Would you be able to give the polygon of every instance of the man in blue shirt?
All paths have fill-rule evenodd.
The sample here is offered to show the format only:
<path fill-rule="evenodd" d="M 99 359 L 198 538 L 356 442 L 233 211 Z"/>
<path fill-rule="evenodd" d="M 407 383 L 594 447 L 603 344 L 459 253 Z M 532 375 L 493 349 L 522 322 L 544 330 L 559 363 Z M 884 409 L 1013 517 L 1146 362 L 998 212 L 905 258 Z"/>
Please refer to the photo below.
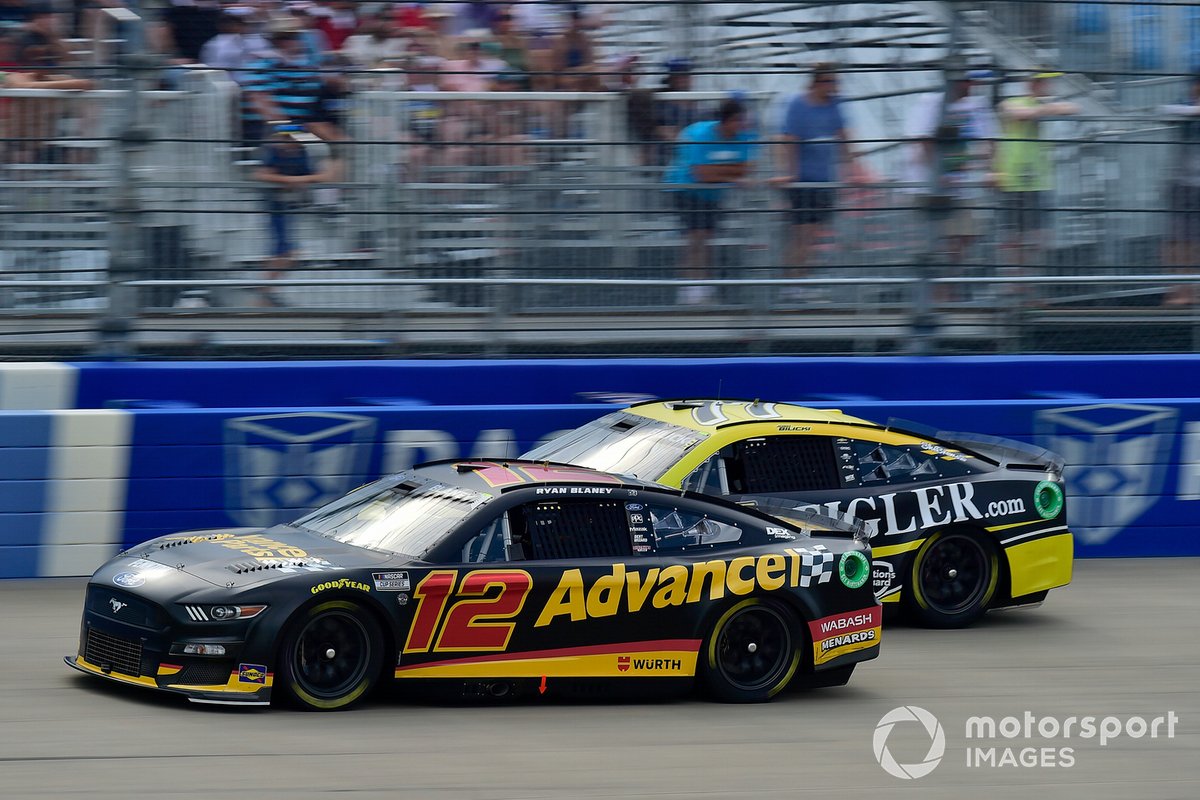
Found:
<path fill-rule="evenodd" d="M 754 136 L 747 128 L 748 117 L 745 106 L 738 100 L 731 99 L 723 102 L 718 110 L 716 120 L 693 123 L 683 130 L 678 138 L 673 161 L 665 175 L 665 181 L 678 187 L 672 190 L 676 207 L 680 212 L 687 239 L 682 277 L 687 280 L 707 280 L 710 276 L 708 265 L 708 245 L 717 222 L 728 185 L 741 180 L 747 175 L 752 158 Z M 711 302 L 716 294 L 713 286 L 686 285 L 679 288 L 678 303 L 693 305 Z"/>
<path fill-rule="evenodd" d="M 791 248 L 793 269 L 789 270 L 789 277 L 797 278 L 805 275 L 813 242 L 831 218 L 836 200 L 835 182 L 839 180 L 839 161 L 849 165 L 853 157 L 847 142 L 849 137 L 837 94 L 837 75 L 832 64 L 820 63 L 813 68 L 810 86 L 807 92 L 794 98 L 788 106 L 781 134 L 780 163 L 781 175 L 773 181 L 784 186 L 794 183 L 831 185 L 796 187 L 788 189 L 792 210 Z M 791 293 L 798 296 L 799 289 L 793 289 Z"/>

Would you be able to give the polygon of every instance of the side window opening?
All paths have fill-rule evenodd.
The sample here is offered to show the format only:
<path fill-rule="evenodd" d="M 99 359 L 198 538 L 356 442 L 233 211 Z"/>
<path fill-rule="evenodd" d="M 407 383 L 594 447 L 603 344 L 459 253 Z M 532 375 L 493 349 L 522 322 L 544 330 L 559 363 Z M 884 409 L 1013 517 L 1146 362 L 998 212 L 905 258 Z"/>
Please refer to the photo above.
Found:
<path fill-rule="evenodd" d="M 501 515 L 478 534 L 466 542 L 462 550 L 461 559 L 462 563 L 486 563 L 522 560 L 523 555 L 513 552 L 509 524 L 507 515 Z"/>
<path fill-rule="evenodd" d="M 840 487 L 837 466 L 831 439 L 820 436 L 771 436 L 745 440 L 734 445 L 732 458 L 727 460 L 729 492 L 735 494 L 757 494 L 830 490 Z"/>
<path fill-rule="evenodd" d="M 943 458 L 934 453 L 928 453 L 915 446 L 896 446 L 864 441 L 855 441 L 853 446 L 857 462 L 860 481 L 863 485 L 923 481 L 941 477 L 960 477 L 970 474 L 970 467 L 962 461 L 952 458 Z"/>
<path fill-rule="evenodd" d="M 740 543 L 743 532 L 739 527 L 702 514 L 671 507 L 651 504 L 647 506 L 655 551 L 659 553 L 701 548 L 707 549 L 723 545 L 732 545 Z"/>
<path fill-rule="evenodd" d="M 631 539 L 624 504 L 618 501 L 546 501 L 526 505 L 523 509 L 523 536 L 517 537 L 527 556 L 534 559 L 565 559 L 603 557 L 620 558 L 632 555 Z"/>
<path fill-rule="evenodd" d="M 728 495 L 730 491 L 725 459 L 718 454 L 711 457 L 696 468 L 683 482 L 681 488 L 702 493 L 721 495 Z"/>

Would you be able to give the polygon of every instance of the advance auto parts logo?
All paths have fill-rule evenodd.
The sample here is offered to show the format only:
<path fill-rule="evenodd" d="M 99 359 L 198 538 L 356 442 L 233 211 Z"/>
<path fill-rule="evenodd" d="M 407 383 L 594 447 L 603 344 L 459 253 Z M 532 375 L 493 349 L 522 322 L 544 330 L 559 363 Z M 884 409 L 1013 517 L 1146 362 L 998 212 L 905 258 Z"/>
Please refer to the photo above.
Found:
<path fill-rule="evenodd" d="M 918 706 L 902 706 L 887 712 L 877 724 L 873 737 L 873 750 L 877 761 L 884 770 L 894 777 L 905 779 L 923 778 L 937 767 L 945 753 L 946 741 L 944 731 L 940 723 L 932 713 Z M 926 755 L 920 762 L 905 764 L 898 763 L 888 747 L 888 741 L 898 725 L 902 731 L 923 729 L 922 736 L 927 736 L 930 742 Z M 913 725 L 901 723 L 918 723 Z"/>

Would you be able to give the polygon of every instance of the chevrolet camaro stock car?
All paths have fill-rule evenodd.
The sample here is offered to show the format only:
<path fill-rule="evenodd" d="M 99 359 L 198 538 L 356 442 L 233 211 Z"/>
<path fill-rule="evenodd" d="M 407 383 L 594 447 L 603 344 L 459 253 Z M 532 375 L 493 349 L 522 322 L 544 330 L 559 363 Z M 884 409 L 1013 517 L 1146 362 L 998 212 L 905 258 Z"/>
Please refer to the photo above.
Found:
<path fill-rule="evenodd" d="M 870 530 L 873 556 L 872 584 L 881 603 L 899 603 L 921 623 L 934 627 L 959 627 L 972 623 L 989 608 L 1038 603 L 1051 589 L 1071 582 L 1073 552 L 1072 536 L 1067 527 L 1061 458 L 1045 450 L 998 437 L 948 433 L 932 435 L 874 423 L 841 413 L 770 402 L 696 400 L 642 402 L 564 434 L 526 454 L 525 458 L 572 463 L 747 502 L 785 501 L 795 508 L 821 509 L 830 515 L 861 519 Z"/>
<path fill-rule="evenodd" d="M 785 521 L 725 500 L 586 469 L 529 462 L 436 462 L 368 484 L 292 523 L 263 530 L 219 530 L 164 536 L 129 549 L 98 569 L 87 585 L 78 653 L 65 662 L 84 673 L 212 703 L 266 704 L 278 697 L 308 709 L 343 709 L 362 701 L 381 680 L 462 698 L 549 697 L 612 690 L 661 694 L 698 684 L 722 701 L 764 701 L 790 685 L 829 686 L 845 683 L 857 663 L 877 656 L 882 614 L 870 585 L 870 553 L 865 530 L 822 515 L 791 511 Z"/>

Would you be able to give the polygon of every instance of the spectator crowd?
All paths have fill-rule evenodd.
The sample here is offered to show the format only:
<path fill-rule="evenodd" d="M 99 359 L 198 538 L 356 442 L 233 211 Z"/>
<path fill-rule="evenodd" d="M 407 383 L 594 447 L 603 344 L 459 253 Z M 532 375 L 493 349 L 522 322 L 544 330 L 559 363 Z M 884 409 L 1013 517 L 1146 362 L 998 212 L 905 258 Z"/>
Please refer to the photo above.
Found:
<path fill-rule="evenodd" d="M 643 65 L 633 52 L 603 57 L 596 41 L 606 22 L 606 5 L 570 2 L 474 0 L 440 3 L 325 0 L 0 0 L 0 79 L 5 88 L 87 89 L 104 76 L 88 69 L 111 61 L 95 51 L 104 41 L 160 54 L 167 85 L 196 66 L 222 70 L 241 87 L 240 137 L 247 146 L 261 149 L 254 177 L 264 186 L 272 240 L 268 276 L 277 277 L 291 266 L 295 246 L 287 219 L 309 185 L 338 180 L 350 96 L 372 90 L 435 92 L 623 92 L 628 99 L 628 130 L 640 167 L 661 169 L 687 241 L 682 251 L 680 303 L 701 304 L 714 301 L 708 247 L 730 195 L 758 175 L 778 190 L 776 207 L 789 216 L 784 275 L 799 281 L 788 298 L 803 302 L 815 246 L 827 233 L 845 186 L 876 181 L 860 163 L 838 89 L 839 73 L 832 65 L 817 65 L 775 122 L 756 119 L 743 97 L 705 106 L 688 101 L 659 102 L 658 93 L 691 90 L 691 64 L 677 57 L 659 65 Z M 923 185 L 912 205 L 927 211 L 938 232 L 946 264 L 964 264 L 983 227 L 976 211 L 985 192 L 996 200 L 1007 235 L 1004 261 L 1014 275 L 1043 260 L 1048 203 L 1054 185 L 1051 146 L 1042 141 L 1041 120 L 1077 114 L 1080 108 L 1052 97 L 1056 72 L 1033 73 L 1022 91 L 994 106 L 978 90 L 984 73 L 951 74 L 948 91 L 914 103 L 905 137 L 913 143 L 909 183 Z M 484 165 L 505 177 L 523 165 L 528 140 L 573 138 L 579 104 L 513 99 L 498 108 L 472 100 L 448 103 L 416 99 L 405 104 L 406 167 Z M 1189 169 L 1172 187 L 1173 225 L 1168 264 L 1184 273 L 1200 250 L 1200 159 L 1192 146 L 1183 162 Z M 8 162 L 38 162 L 55 121 L 54 100 L 28 100 L 5 111 Z M 1200 91 L 1169 111 L 1194 123 L 1200 112 Z M 138 13 L 145 24 L 135 26 L 105 12 L 122 6 Z M 1190 305 L 1194 294 L 1187 287 L 1174 290 L 1168 304 Z M 326 163 L 312 163 L 305 142 L 323 143 Z M 647 72 L 663 75 L 661 85 L 646 89 Z M 768 139 L 778 143 L 771 151 L 754 144 Z M 264 291 L 263 304 L 277 304 L 279 299 Z M 472 148 L 473 142 L 507 145 Z"/>

